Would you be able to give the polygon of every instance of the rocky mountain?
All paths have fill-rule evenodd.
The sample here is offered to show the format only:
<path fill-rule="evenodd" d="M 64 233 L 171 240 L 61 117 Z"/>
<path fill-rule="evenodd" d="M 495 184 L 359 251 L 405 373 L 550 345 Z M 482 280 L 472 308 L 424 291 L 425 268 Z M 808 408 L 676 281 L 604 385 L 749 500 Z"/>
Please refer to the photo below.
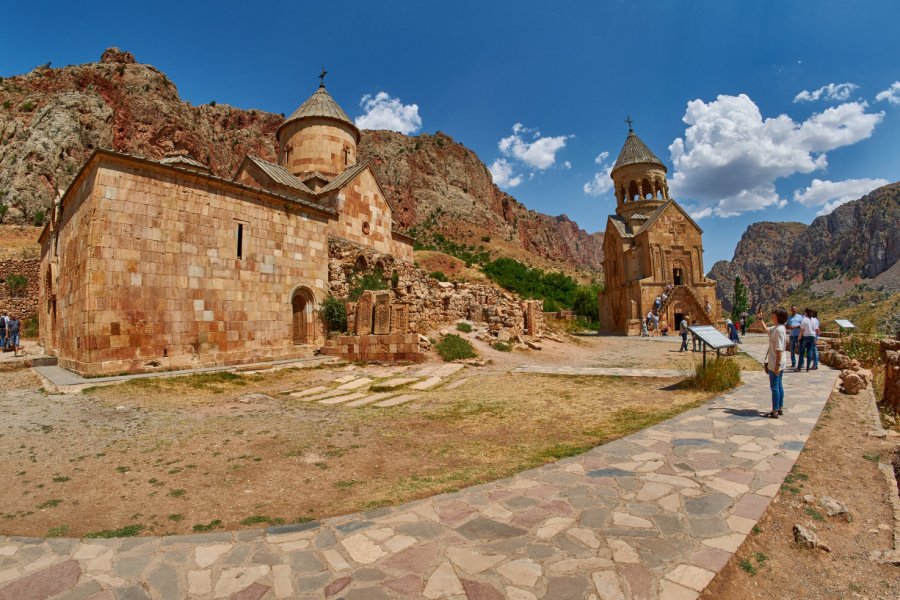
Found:
<path fill-rule="evenodd" d="M 229 178 L 247 153 L 274 160 L 277 151 L 275 133 L 284 116 L 214 104 L 195 106 L 181 100 L 174 84 L 157 68 L 137 62 L 132 54 L 112 48 L 103 53 L 100 62 L 54 69 L 47 64 L 26 74 L 0 80 L 0 204 L 8 206 L 7 222 L 33 222 L 38 211 L 46 211 L 59 191 L 65 189 L 94 148 L 102 147 L 152 158 L 162 158 L 167 151 L 185 151 L 208 164 L 215 174 Z M 489 249 L 521 251 L 520 259 L 534 256 L 575 269 L 600 271 L 602 258 L 602 233 L 588 234 L 565 216 L 554 217 L 531 211 L 493 185 L 489 171 L 475 154 L 443 133 L 410 137 L 386 131 L 363 131 L 360 147 L 360 158 L 371 162 L 384 186 L 399 227 L 430 235 L 436 233 L 456 243 L 474 247 L 492 239 Z"/>
<path fill-rule="evenodd" d="M 756 223 L 748 227 L 737 246 L 732 260 L 715 262 L 708 275 L 719 282 L 718 292 L 725 308 L 730 309 L 735 276 L 740 276 L 750 291 L 751 304 L 769 306 L 782 302 L 793 292 L 802 286 L 825 293 L 840 293 L 859 285 L 889 293 L 900 291 L 900 268 L 897 264 L 900 257 L 900 182 L 880 187 L 860 199 L 842 205 L 829 214 L 817 218 L 808 226 L 798 223 Z"/>

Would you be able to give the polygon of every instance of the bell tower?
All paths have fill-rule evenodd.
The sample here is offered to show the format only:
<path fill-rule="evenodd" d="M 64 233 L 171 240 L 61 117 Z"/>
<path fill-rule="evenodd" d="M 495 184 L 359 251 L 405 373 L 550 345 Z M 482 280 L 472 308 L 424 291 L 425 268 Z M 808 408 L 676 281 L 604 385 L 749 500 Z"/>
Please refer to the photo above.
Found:
<path fill-rule="evenodd" d="M 611 172 L 611 177 L 614 182 L 617 204 L 616 213 L 627 221 L 634 213 L 639 212 L 646 214 L 657 208 L 669 199 L 668 185 L 666 176 L 667 170 L 662 162 L 636 134 L 633 129 L 633 121 L 628 117 L 629 133 Z"/>

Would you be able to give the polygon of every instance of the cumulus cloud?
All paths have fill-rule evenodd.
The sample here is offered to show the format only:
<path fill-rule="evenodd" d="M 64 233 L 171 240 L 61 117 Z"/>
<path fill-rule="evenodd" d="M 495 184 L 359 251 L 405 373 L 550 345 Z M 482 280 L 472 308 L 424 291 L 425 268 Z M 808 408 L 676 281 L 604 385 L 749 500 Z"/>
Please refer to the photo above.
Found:
<path fill-rule="evenodd" d="M 501 187 L 510 188 L 520 184 L 526 176 L 530 180 L 535 176 L 535 170 L 543 171 L 555 165 L 558 153 L 565 148 L 566 142 L 571 136 L 542 136 L 539 130 L 526 127 L 520 123 L 515 123 L 512 128 L 512 135 L 502 138 L 497 145 L 503 157 L 496 159 L 489 168 L 497 185 Z M 572 164 L 568 161 L 564 161 L 559 167 L 570 170 Z M 531 172 L 515 174 L 516 169 Z"/>
<path fill-rule="evenodd" d="M 828 164 L 826 152 L 870 137 L 876 125 L 883 119 L 884 113 L 867 113 L 868 104 L 861 101 L 848 102 L 829 108 L 798 123 L 786 115 L 764 119 L 757 105 L 745 93 L 738 96 L 721 95 L 709 104 L 698 99 L 689 102 L 683 120 L 688 125 L 683 138 L 676 138 L 669 148 L 676 171 L 669 184 L 675 196 L 688 201 L 695 215 L 707 216 L 713 214 L 724 217 L 767 208 L 783 206 L 785 202 L 777 193 L 774 183 L 777 179 L 797 173 L 808 173 L 825 168 Z"/>
<path fill-rule="evenodd" d="M 388 93 L 381 91 L 374 95 L 367 94 L 362 97 L 360 105 L 366 113 L 355 119 L 355 125 L 361 129 L 374 129 L 391 130 L 406 134 L 414 133 L 422 127 L 422 120 L 419 114 L 419 108 L 417 104 L 402 104 L 399 98 L 391 97 Z"/>
<path fill-rule="evenodd" d="M 518 186 L 522 181 L 522 175 L 514 175 L 513 170 L 513 166 L 506 160 L 501 158 L 495 160 L 488 168 L 496 185 L 503 188 L 512 188 Z"/>
<path fill-rule="evenodd" d="M 811 91 L 803 90 L 794 97 L 794 103 L 804 101 L 810 102 L 822 99 L 841 101 L 845 101 L 849 99 L 854 90 L 858 89 L 858 85 L 848 82 L 846 83 L 830 83 L 815 90 Z"/>
<path fill-rule="evenodd" d="M 808 207 L 822 207 L 818 214 L 819 216 L 828 214 L 841 205 L 861 197 L 874 189 L 889 184 L 888 180 L 877 178 L 862 178 L 836 181 L 813 179 L 810 185 L 804 189 L 795 191 L 793 195 L 794 200 Z"/>
<path fill-rule="evenodd" d="M 517 159 L 529 167 L 540 170 L 544 170 L 556 164 L 556 154 L 565 147 L 566 141 L 570 136 L 551 136 L 543 137 L 538 130 L 524 127 L 520 122 L 513 125 L 513 134 L 500 140 L 498 145 L 501 153 L 508 157 Z"/>
<path fill-rule="evenodd" d="M 878 93 L 875 97 L 876 101 L 886 101 L 893 105 L 900 105 L 900 81 L 894 81 L 889 88 Z"/>
<path fill-rule="evenodd" d="M 594 160 L 595 164 L 600 166 L 601 170 L 593 175 L 592 179 L 584 184 L 583 189 L 585 194 L 593 196 L 598 196 L 609 192 L 613 187 L 613 182 L 610 175 L 613 164 L 611 161 L 606 161 L 609 157 L 609 152 L 603 150 Z"/>

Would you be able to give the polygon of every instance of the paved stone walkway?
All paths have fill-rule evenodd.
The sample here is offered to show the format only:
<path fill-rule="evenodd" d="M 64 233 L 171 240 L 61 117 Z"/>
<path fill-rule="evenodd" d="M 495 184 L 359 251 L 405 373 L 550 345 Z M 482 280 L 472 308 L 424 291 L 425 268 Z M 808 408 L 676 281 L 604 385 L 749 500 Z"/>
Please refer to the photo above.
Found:
<path fill-rule="evenodd" d="M 760 417 L 770 402 L 765 374 L 744 372 L 746 385 L 668 421 L 574 457 L 492 483 L 403 505 L 302 525 L 192 536 L 98 540 L 0 538 L 0 600 L 21 600 L 51 598 L 102 600 L 196 598 L 251 600 L 295 598 L 341 598 L 349 600 L 412 598 L 471 600 L 600 599 L 686 600 L 695 598 L 734 553 L 766 509 L 804 445 L 835 382 L 838 372 L 827 369 L 786 376 L 786 416 L 776 421 Z"/>
<path fill-rule="evenodd" d="M 521 373 L 576 376 L 607 376 L 630 377 L 681 377 L 685 375 L 684 371 L 676 369 L 633 368 L 613 367 L 581 367 L 530 365 L 523 365 L 513 370 L 513 373 Z"/>

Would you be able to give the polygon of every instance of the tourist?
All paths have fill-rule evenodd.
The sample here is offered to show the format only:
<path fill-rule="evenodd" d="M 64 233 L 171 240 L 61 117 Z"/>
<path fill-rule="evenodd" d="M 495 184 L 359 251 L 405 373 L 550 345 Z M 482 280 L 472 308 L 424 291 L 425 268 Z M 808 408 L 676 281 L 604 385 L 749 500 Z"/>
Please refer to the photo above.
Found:
<path fill-rule="evenodd" d="M 5 310 L 0 317 L 0 352 L 6 351 L 7 345 L 7 331 L 8 317 Z"/>
<path fill-rule="evenodd" d="M 661 328 L 661 335 L 665 337 L 667 337 L 669 332 L 669 327 L 667 322 L 663 320 Z"/>
<path fill-rule="evenodd" d="M 660 335 L 660 318 L 658 314 L 652 314 L 653 325 L 653 329 L 656 333 L 656 337 Z"/>
<path fill-rule="evenodd" d="M 649 335 L 652 336 L 653 334 L 653 313 L 654 312 L 650 311 L 647 313 L 646 320 L 646 324 L 647 328 L 649 331 Z"/>
<path fill-rule="evenodd" d="M 648 321 L 645 319 L 641 321 L 641 337 L 649 337 L 648 326 Z"/>
<path fill-rule="evenodd" d="M 728 339 L 737 344 L 740 344 L 741 342 L 738 332 L 738 330 L 734 323 L 730 319 L 726 319 L 726 324 L 728 331 Z"/>
<path fill-rule="evenodd" d="M 815 334 L 815 338 L 811 346 L 813 362 L 812 370 L 818 370 L 819 356 L 817 345 L 818 340 L 820 336 L 820 323 L 817 310 L 811 310 L 812 316 L 812 327 Z M 809 366 L 809 359 L 806 364 Z"/>
<path fill-rule="evenodd" d="M 654 306 L 657 312 L 660 309 L 662 301 L 660 296 L 657 296 L 654 302 Z"/>
<path fill-rule="evenodd" d="M 741 335 L 746 335 L 747 313 L 746 312 L 742 313 L 741 312 L 739 323 L 740 323 Z"/>
<path fill-rule="evenodd" d="M 679 325 L 681 335 L 682 339 L 682 343 L 679 352 L 687 352 L 688 348 L 687 344 L 688 330 L 688 317 L 684 316 L 681 321 Z"/>
<path fill-rule="evenodd" d="M 711 317 L 712 311 L 712 307 L 708 300 L 707 299 L 704 309 L 707 315 L 707 316 Z"/>
<path fill-rule="evenodd" d="M 698 336 L 689 328 L 691 334 L 692 340 L 692 352 L 697 352 L 702 351 L 702 339 Z"/>
<path fill-rule="evenodd" d="M 786 327 L 789 332 L 790 340 L 791 364 L 791 368 L 796 368 L 796 355 L 799 354 L 800 340 L 800 325 L 802 320 L 802 316 L 798 311 L 797 306 L 791 306 L 791 316 L 787 319 Z"/>
<path fill-rule="evenodd" d="M 14 352 L 14 356 L 18 356 L 20 329 L 20 322 L 15 315 L 10 315 L 7 324 L 7 336 L 9 345 Z"/>
<path fill-rule="evenodd" d="M 772 411 L 765 416 L 772 418 L 777 418 L 783 414 L 784 393 L 783 384 L 783 374 L 787 364 L 786 349 L 787 332 L 784 325 L 787 321 L 787 311 L 782 308 L 776 308 L 772 314 L 772 326 L 769 330 L 769 341 L 765 364 L 765 369 L 769 377 L 772 400 Z"/>
<path fill-rule="evenodd" d="M 804 358 L 806 358 L 806 370 L 809 371 L 811 366 L 813 349 L 815 345 L 815 330 L 814 323 L 812 319 L 812 310 L 807 307 L 801 320 L 800 329 L 800 352 L 797 366 L 794 372 L 801 372 L 803 367 Z"/>
<path fill-rule="evenodd" d="M 665 304 L 668 298 L 668 296 L 666 292 L 663 292 L 661 296 L 662 305 L 663 304 Z"/>

